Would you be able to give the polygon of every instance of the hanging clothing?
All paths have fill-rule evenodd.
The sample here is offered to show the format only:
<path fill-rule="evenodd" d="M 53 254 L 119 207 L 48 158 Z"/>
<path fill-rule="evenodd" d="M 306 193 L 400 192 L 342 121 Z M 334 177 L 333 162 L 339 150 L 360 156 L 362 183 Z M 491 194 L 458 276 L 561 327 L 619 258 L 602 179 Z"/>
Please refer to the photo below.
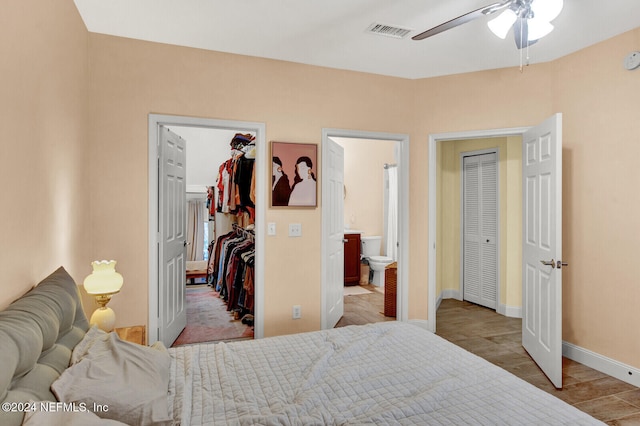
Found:
<path fill-rule="evenodd" d="M 255 184 L 254 174 L 255 166 L 255 159 L 249 158 L 236 152 L 234 156 L 220 165 L 218 175 L 216 186 L 219 195 L 217 198 L 217 211 L 223 213 L 228 213 L 240 216 L 248 215 L 250 224 L 255 222 L 255 188 L 251 186 Z"/>
<path fill-rule="evenodd" d="M 237 166 L 236 173 L 234 177 L 234 182 L 236 186 L 236 205 L 246 208 L 249 207 L 255 207 L 253 200 L 251 198 L 251 183 L 253 175 L 255 159 L 251 159 L 244 156 L 237 159 Z"/>
<path fill-rule="evenodd" d="M 220 165 L 219 170 L 218 178 L 216 186 L 218 191 L 217 207 L 216 211 L 224 213 L 229 213 L 230 182 L 231 178 L 232 168 L 232 158 Z"/>
<path fill-rule="evenodd" d="M 214 271 L 212 275 L 212 282 L 215 289 L 219 292 L 220 298 L 226 302 L 226 306 L 228 311 L 239 310 L 244 314 L 253 314 L 254 276 L 254 268 L 255 246 L 253 238 L 247 238 L 243 231 L 235 230 L 219 237 L 213 250 L 213 257 Z"/>

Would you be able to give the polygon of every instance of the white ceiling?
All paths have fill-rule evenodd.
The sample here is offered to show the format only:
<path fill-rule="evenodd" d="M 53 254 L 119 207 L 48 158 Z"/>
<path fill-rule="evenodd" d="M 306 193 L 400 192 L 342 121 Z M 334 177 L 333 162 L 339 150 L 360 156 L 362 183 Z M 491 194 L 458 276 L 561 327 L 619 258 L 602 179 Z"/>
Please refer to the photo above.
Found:
<path fill-rule="evenodd" d="M 493 0 L 195 0 L 74 0 L 88 30 L 92 32 L 198 48 L 413 79 L 515 66 L 520 63 L 520 52 L 516 49 L 511 32 L 504 41 L 493 35 L 486 25 L 487 18 L 482 18 L 421 41 L 412 41 L 411 36 L 475 9 L 491 4 Z M 564 10 L 554 22 L 555 30 L 529 49 L 530 63 L 548 62 L 640 26 L 640 0 L 564 0 Z M 413 29 L 404 40 L 365 33 L 366 29 L 374 22 Z"/>

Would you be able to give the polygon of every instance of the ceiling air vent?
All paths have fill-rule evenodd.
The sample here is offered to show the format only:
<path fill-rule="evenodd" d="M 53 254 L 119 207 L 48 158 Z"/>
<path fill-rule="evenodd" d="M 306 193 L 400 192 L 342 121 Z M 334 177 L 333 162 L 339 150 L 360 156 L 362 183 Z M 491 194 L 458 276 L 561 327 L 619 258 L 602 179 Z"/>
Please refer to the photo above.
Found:
<path fill-rule="evenodd" d="M 404 38 L 413 30 L 411 29 L 403 28 L 386 24 L 372 23 L 366 30 L 366 32 L 374 34 L 386 36 L 394 38 Z"/>

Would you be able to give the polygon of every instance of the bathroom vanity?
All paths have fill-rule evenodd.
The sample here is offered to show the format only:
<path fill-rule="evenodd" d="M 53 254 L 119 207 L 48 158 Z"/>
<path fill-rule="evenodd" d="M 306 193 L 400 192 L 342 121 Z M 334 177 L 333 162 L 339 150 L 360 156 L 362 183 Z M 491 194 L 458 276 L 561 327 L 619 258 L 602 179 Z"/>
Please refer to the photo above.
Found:
<path fill-rule="evenodd" d="M 360 257 L 361 245 L 361 233 L 349 233 L 345 232 L 344 237 L 344 285 L 349 286 L 358 285 L 360 280 L 361 268 L 361 261 Z"/>

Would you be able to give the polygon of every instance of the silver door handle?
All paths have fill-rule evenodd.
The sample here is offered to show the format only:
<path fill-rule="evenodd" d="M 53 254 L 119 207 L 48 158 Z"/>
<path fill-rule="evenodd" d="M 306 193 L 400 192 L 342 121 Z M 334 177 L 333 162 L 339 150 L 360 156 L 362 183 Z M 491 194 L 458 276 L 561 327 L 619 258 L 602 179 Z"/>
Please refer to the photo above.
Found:
<path fill-rule="evenodd" d="M 547 266 L 551 266 L 553 268 L 557 267 L 556 266 L 556 261 L 555 263 L 554 259 L 551 259 L 551 261 L 546 261 L 542 260 L 540 261 L 543 265 Z"/>
<path fill-rule="evenodd" d="M 348 241 L 348 239 L 343 239 L 342 241 L 343 243 L 347 243 Z"/>
<path fill-rule="evenodd" d="M 563 262 L 560 260 L 558 260 L 556 264 L 557 269 L 561 269 L 564 266 L 568 266 L 568 263 L 564 262 Z"/>

